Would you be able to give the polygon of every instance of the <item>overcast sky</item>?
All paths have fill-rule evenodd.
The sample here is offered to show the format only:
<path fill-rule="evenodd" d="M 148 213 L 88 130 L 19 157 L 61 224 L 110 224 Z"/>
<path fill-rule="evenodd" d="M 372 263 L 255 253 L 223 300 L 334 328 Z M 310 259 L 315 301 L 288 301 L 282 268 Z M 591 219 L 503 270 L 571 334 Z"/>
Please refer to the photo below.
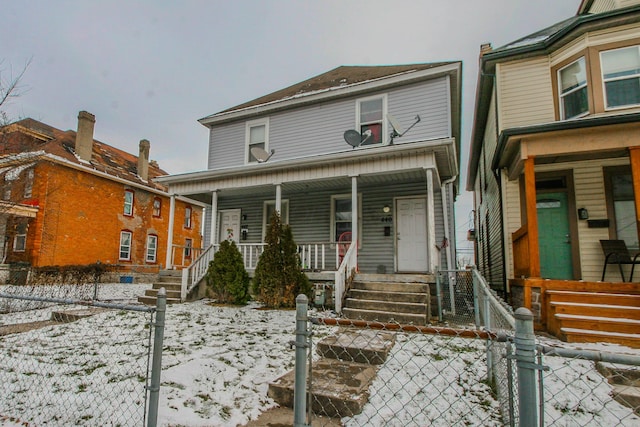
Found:
<path fill-rule="evenodd" d="M 461 192 L 456 208 L 459 247 L 469 247 L 465 240 L 472 207 L 471 196 L 464 191 L 480 45 L 489 41 L 496 48 L 576 14 L 580 0 L 377 0 L 169 1 L 22 0 L 4 2 L 0 19 L 0 57 L 3 80 L 20 71 L 32 59 L 21 83 L 27 91 L 6 109 L 12 118 L 30 117 L 64 130 L 76 129 L 78 111 L 86 110 L 96 115 L 94 138 L 137 155 L 139 140 L 145 138 L 151 141 L 150 157 L 171 174 L 206 169 L 208 133 L 196 120 L 343 65 L 395 64 L 463 60 L 463 139 Z"/>

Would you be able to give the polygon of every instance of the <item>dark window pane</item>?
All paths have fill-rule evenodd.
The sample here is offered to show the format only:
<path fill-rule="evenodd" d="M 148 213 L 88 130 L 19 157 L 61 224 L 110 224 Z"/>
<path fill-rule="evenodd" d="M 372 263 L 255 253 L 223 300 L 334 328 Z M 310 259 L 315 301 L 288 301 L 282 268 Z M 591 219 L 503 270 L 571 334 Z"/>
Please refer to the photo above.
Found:
<path fill-rule="evenodd" d="M 632 78 L 628 79 L 607 82 L 605 83 L 607 102 L 607 107 L 615 107 L 620 106 L 640 104 L 640 78 Z"/>
<path fill-rule="evenodd" d="M 585 87 L 567 95 L 562 98 L 564 115 L 564 119 L 572 118 L 581 114 L 588 111 L 588 106 L 587 89 L 588 88 Z"/>

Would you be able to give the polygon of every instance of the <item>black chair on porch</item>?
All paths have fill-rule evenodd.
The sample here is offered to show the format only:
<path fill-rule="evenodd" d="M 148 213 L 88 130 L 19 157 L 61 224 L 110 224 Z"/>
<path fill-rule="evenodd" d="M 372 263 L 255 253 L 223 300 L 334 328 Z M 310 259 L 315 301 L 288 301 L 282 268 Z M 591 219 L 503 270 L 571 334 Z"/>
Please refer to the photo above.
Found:
<path fill-rule="evenodd" d="M 634 270 L 636 264 L 640 264 L 639 256 L 640 258 L 640 253 L 636 254 L 632 259 L 625 243 L 624 240 L 600 240 L 601 245 L 605 256 L 605 260 L 603 268 L 602 279 L 603 282 L 605 278 L 606 269 L 609 264 L 618 264 L 623 283 L 625 279 L 622 265 L 632 265 L 629 281 L 630 283 L 633 279 Z"/>

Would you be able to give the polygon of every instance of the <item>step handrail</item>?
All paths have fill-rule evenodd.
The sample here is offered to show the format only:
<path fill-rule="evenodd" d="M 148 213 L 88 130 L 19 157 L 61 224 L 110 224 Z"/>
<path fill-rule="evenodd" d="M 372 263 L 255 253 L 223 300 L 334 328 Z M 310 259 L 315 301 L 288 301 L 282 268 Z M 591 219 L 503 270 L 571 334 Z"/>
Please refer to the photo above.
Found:
<path fill-rule="evenodd" d="M 215 253 L 219 249 L 219 245 L 211 245 L 207 248 L 187 267 L 182 270 L 181 302 L 185 302 L 187 296 L 205 276 L 208 270 L 209 264 L 213 259 Z"/>
<path fill-rule="evenodd" d="M 338 269 L 335 273 L 335 298 L 334 302 L 336 313 L 342 313 L 342 300 L 346 290 L 346 286 L 349 281 L 357 271 L 357 240 L 352 242 L 343 259 Z"/>

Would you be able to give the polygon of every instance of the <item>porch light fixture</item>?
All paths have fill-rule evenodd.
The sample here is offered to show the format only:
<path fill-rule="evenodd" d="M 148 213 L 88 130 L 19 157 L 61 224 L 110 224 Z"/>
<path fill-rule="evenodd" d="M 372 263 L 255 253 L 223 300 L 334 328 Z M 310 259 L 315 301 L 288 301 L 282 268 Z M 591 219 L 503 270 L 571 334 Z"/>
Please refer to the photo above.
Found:
<path fill-rule="evenodd" d="M 391 209 L 389 205 L 384 205 L 383 209 L 382 209 L 384 213 L 389 213 Z"/>
<path fill-rule="evenodd" d="M 589 217 L 588 210 L 585 208 L 581 208 L 579 209 L 578 210 L 578 218 L 581 220 L 585 220 L 589 219 Z"/>

